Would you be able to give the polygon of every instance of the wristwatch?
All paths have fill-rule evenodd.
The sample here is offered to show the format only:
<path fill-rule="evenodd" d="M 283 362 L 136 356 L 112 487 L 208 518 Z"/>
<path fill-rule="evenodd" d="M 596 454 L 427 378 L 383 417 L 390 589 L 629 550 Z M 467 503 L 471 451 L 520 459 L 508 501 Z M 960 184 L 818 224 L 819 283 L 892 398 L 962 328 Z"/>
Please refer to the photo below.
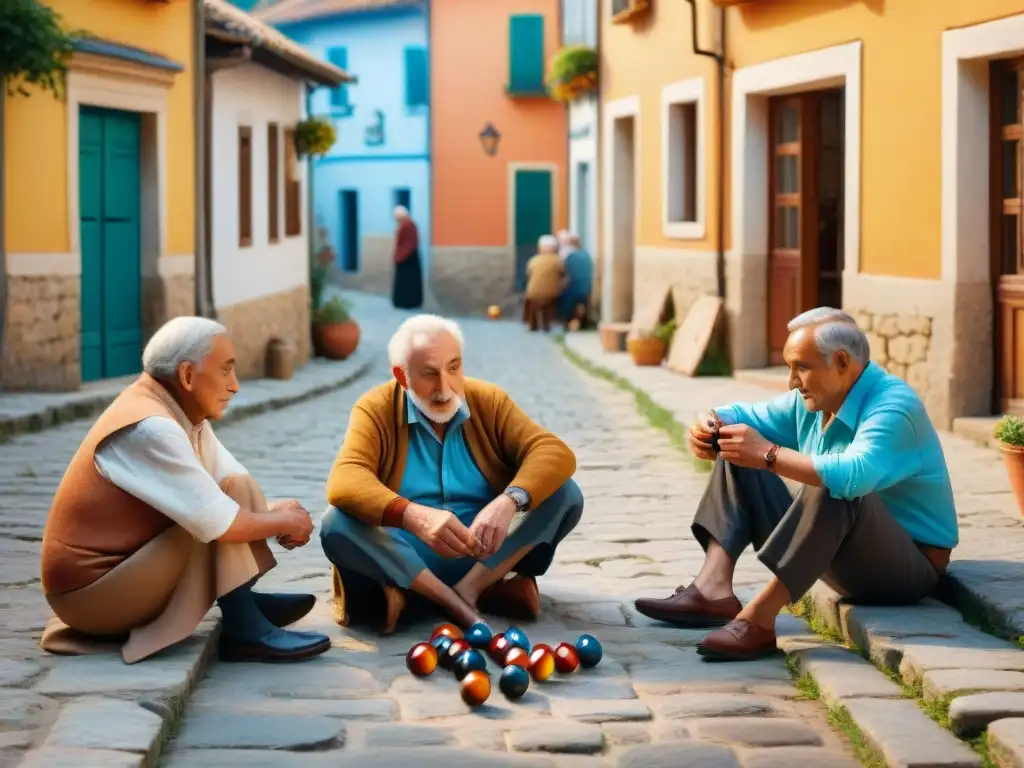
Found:
<path fill-rule="evenodd" d="M 526 512 L 530 505 L 531 499 L 529 493 L 523 489 L 515 486 L 510 486 L 504 491 L 504 495 L 513 500 L 516 505 L 516 512 Z"/>
<path fill-rule="evenodd" d="M 777 444 L 773 444 L 771 448 L 766 453 L 764 457 L 765 464 L 768 469 L 774 471 L 774 467 L 778 451 L 780 450 L 780 446 Z"/>

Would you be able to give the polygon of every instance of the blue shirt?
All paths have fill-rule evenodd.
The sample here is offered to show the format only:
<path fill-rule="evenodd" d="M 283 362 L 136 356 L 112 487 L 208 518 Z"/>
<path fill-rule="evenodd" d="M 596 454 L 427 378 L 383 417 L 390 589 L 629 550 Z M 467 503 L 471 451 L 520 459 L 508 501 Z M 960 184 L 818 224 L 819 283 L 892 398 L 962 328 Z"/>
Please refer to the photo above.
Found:
<path fill-rule="evenodd" d="M 872 362 L 865 368 L 827 429 L 823 429 L 823 414 L 808 412 L 797 389 L 763 403 L 729 405 L 715 410 L 724 424 L 741 423 L 753 428 L 770 441 L 812 457 L 815 470 L 834 498 L 852 500 L 875 492 L 898 523 L 920 544 L 952 548 L 958 543 L 958 526 L 950 478 L 939 439 L 920 398 L 909 385 Z"/>
<path fill-rule="evenodd" d="M 584 298 L 590 294 L 593 282 L 593 261 L 588 253 L 578 249 L 566 257 L 564 266 L 568 279 L 568 284 L 565 291 L 576 297 Z"/>

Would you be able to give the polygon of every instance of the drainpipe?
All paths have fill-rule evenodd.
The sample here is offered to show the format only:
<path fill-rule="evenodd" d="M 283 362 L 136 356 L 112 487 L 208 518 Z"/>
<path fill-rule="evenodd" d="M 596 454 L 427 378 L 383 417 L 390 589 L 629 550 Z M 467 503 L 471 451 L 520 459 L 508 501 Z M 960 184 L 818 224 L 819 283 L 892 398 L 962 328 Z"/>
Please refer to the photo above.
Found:
<path fill-rule="evenodd" d="M 2 381 L 2 366 L 5 336 L 5 323 L 7 299 L 6 245 L 5 224 L 5 165 L 4 161 L 5 153 L 5 122 L 6 76 L 0 72 L 0 381 Z"/>
<path fill-rule="evenodd" d="M 721 53 L 701 48 L 698 42 L 698 20 L 696 0 L 687 0 L 691 8 L 691 17 L 692 49 L 694 54 L 711 58 L 717 63 L 718 93 L 717 117 L 718 125 L 717 190 L 717 244 L 716 275 L 718 295 L 724 302 L 726 295 L 725 260 L 724 244 L 725 240 L 724 216 L 725 198 L 725 173 L 724 156 L 726 135 L 725 86 L 726 16 L 724 9 L 720 10 L 721 28 Z"/>
<path fill-rule="evenodd" d="M 195 196 L 194 213 L 194 295 L 195 311 L 199 316 L 212 317 L 212 304 L 209 300 L 209 267 L 208 172 L 208 151 L 209 92 L 205 52 L 205 11 L 204 0 L 194 0 L 193 21 L 193 59 L 194 159 L 194 190 Z"/>

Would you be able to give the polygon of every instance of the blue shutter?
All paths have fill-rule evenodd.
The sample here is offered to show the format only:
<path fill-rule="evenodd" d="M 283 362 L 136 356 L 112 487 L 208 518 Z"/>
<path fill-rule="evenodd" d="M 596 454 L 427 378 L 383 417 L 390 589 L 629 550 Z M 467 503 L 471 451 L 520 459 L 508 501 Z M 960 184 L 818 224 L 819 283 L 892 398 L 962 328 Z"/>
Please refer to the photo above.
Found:
<path fill-rule="evenodd" d="M 331 91 L 331 102 L 332 113 L 346 116 L 351 114 L 351 107 L 348 96 L 348 85 L 343 83 L 338 86 Z M 348 64 L 347 59 L 347 48 L 343 47 L 335 47 L 328 50 L 328 61 L 335 66 L 347 71 Z"/>
<path fill-rule="evenodd" d="M 406 104 L 412 107 L 427 106 L 429 102 L 429 77 L 427 51 L 421 47 L 408 47 L 404 49 L 405 65 L 405 92 Z"/>
<path fill-rule="evenodd" d="M 509 21 L 509 81 L 508 90 L 512 93 L 540 93 L 544 91 L 544 18 L 540 15 L 512 15 Z"/>

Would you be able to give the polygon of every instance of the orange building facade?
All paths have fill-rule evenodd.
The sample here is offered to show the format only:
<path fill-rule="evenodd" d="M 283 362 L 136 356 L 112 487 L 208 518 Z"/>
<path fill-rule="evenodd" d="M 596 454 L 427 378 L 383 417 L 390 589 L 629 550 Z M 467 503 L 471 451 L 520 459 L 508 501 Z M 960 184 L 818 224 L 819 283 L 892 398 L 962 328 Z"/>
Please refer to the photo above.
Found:
<path fill-rule="evenodd" d="M 436 297 L 448 311 L 478 312 L 492 304 L 512 307 L 515 293 L 522 289 L 524 262 L 535 253 L 538 236 L 555 233 L 565 226 L 567 209 L 566 174 L 568 147 L 566 107 L 551 100 L 543 87 L 547 65 L 560 43 L 560 0 L 434 0 L 431 7 L 431 154 L 433 170 L 432 247 L 431 286 Z"/>

